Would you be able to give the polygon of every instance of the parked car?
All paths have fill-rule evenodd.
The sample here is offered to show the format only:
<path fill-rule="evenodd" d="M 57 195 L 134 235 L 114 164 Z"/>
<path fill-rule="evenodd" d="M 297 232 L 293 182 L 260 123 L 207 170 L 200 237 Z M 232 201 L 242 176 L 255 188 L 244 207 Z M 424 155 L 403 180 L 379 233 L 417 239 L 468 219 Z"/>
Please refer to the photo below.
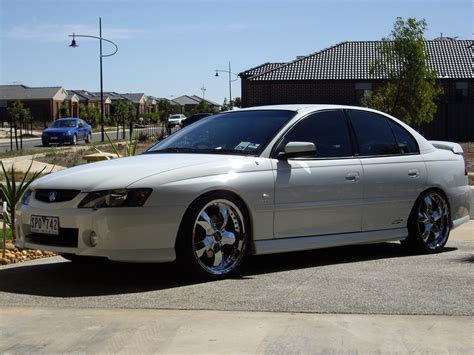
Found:
<path fill-rule="evenodd" d="M 386 114 L 365 108 L 334 105 L 284 105 L 245 109 L 213 115 L 175 133 L 138 156 L 83 165 L 45 176 L 33 182 L 17 207 L 18 236 L 16 244 L 20 247 L 54 251 L 73 261 L 84 260 L 92 256 L 131 262 L 170 262 L 177 259 L 188 272 L 211 278 L 222 278 L 237 270 L 247 254 L 278 253 L 347 245 L 398 241 L 411 250 L 428 254 L 442 251 L 452 229 L 469 220 L 470 200 L 467 171 L 461 146 L 450 142 L 430 142 L 404 123 Z"/>
<path fill-rule="evenodd" d="M 182 122 L 186 119 L 186 116 L 183 114 L 172 114 L 174 115 L 170 115 L 168 119 L 168 122 L 171 127 L 176 126 L 181 126 Z"/>
<path fill-rule="evenodd" d="M 212 113 L 197 113 L 199 114 L 195 114 L 188 117 L 183 121 L 182 121 L 181 125 L 183 128 L 204 118 L 212 115 Z"/>
<path fill-rule="evenodd" d="M 52 143 L 58 144 L 65 143 L 69 143 L 73 145 L 77 144 L 78 141 L 83 140 L 87 143 L 91 142 L 92 138 L 92 127 L 85 121 L 79 118 L 62 118 L 55 121 L 47 128 L 42 131 L 42 142 L 43 146 L 48 146 Z"/>

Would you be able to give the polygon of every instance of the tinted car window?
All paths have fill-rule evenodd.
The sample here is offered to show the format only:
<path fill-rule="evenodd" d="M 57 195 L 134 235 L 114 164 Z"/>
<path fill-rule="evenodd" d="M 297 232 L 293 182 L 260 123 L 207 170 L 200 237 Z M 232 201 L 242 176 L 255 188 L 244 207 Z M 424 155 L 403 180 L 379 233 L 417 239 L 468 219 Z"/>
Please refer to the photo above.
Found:
<path fill-rule="evenodd" d="M 313 142 L 316 147 L 316 154 L 314 157 L 319 158 L 342 157 L 352 156 L 351 144 L 348 130 L 344 115 L 342 111 L 322 111 L 311 115 L 305 118 L 298 123 L 286 133 L 283 140 L 278 146 L 277 153 L 284 151 L 284 147 L 288 142 L 295 141 Z"/>
<path fill-rule="evenodd" d="M 398 146 L 387 120 L 384 116 L 372 112 L 353 110 L 349 110 L 352 125 L 356 135 L 360 156 L 373 156 L 397 154 L 400 153 Z"/>
<path fill-rule="evenodd" d="M 398 124 L 392 120 L 388 120 L 389 124 L 392 129 L 394 135 L 398 144 L 399 149 L 401 154 L 408 154 L 419 153 L 419 148 L 416 140 L 412 137 L 410 133 Z"/>
<path fill-rule="evenodd" d="M 281 110 L 241 110 L 217 114 L 201 120 L 184 129 L 178 131 L 148 150 L 147 153 L 192 153 L 223 154 L 228 153 L 242 155 L 254 155 L 262 151 L 269 141 L 282 127 L 287 122 L 295 115 L 295 111 Z"/>

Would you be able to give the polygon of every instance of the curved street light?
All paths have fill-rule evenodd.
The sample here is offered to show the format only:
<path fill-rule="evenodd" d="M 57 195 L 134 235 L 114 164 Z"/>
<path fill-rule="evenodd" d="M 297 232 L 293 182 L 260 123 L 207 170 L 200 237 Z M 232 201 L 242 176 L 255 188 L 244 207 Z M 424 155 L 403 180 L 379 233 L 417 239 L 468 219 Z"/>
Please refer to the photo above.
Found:
<path fill-rule="evenodd" d="M 232 108 L 232 82 L 233 82 L 237 81 L 239 77 L 238 74 L 232 72 L 231 69 L 231 63 L 229 60 L 229 68 L 228 70 L 224 70 L 216 69 L 215 72 L 215 77 L 219 77 L 219 72 L 228 73 L 229 89 L 229 103 L 231 110 Z M 231 78 L 231 74 L 232 75 L 236 76 L 236 78 L 232 80 Z"/>
<path fill-rule="evenodd" d="M 101 107 L 101 116 L 100 120 L 101 128 L 101 140 L 103 143 L 105 139 L 104 134 L 104 110 L 103 87 L 103 79 L 102 62 L 102 58 L 111 56 L 115 55 L 118 51 L 118 46 L 113 42 L 109 40 L 102 37 L 101 19 L 99 16 L 99 37 L 95 36 L 87 35 L 78 35 L 74 33 L 72 35 L 68 35 L 68 37 L 72 37 L 71 45 L 68 45 L 72 48 L 77 48 L 78 46 L 76 42 L 76 37 L 90 38 L 94 39 L 98 39 L 100 42 L 100 85 Z M 105 41 L 113 45 L 115 48 L 114 52 L 109 54 L 102 54 L 102 41 Z"/>

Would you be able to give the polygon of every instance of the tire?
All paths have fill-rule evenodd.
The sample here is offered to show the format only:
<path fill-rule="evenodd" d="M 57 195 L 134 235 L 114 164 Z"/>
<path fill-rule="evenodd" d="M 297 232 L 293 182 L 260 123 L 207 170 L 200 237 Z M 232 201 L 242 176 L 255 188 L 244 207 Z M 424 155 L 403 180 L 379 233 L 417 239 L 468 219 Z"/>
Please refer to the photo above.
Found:
<path fill-rule="evenodd" d="M 47 143 L 43 141 L 42 144 L 44 147 L 49 147 L 49 143 Z"/>
<path fill-rule="evenodd" d="M 449 237 L 450 229 L 450 214 L 448 201 L 444 194 L 438 191 L 430 190 L 423 193 L 417 200 L 411 212 L 408 222 L 408 230 L 409 234 L 407 238 L 401 242 L 403 246 L 413 252 L 418 253 L 429 254 L 438 253 L 445 245 Z"/>
<path fill-rule="evenodd" d="M 249 219 L 244 204 L 232 194 L 223 192 L 214 192 L 205 195 L 194 202 L 188 209 L 181 224 L 176 244 L 177 260 L 184 273 L 192 275 L 201 279 L 222 279 L 235 272 L 241 264 L 246 254 L 249 243 L 250 227 Z"/>
<path fill-rule="evenodd" d="M 71 145 L 76 145 L 77 143 L 77 137 L 76 133 L 73 137 L 73 139 L 71 143 Z"/>
<path fill-rule="evenodd" d="M 92 140 L 92 136 L 90 132 L 86 135 L 85 139 L 85 143 L 90 143 Z"/>
<path fill-rule="evenodd" d="M 65 259 L 77 264 L 94 264 L 104 262 L 105 260 L 106 259 L 97 257 L 89 256 L 84 256 L 72 254 L 61 253 L 60 256 L 64 258 Z"/>

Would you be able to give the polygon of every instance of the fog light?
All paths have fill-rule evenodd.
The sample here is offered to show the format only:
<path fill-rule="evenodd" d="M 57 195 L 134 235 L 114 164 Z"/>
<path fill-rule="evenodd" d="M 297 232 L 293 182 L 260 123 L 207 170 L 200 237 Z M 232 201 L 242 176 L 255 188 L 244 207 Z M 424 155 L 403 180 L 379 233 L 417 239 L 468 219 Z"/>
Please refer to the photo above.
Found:
<path fill-rule="evenodd" d="M 89 237 L 89 241 L 91 246 L 94 247 L 98 244 L 99 240 L 98 234 L 97 236 L 96 233 L 92 231 Z"/>

